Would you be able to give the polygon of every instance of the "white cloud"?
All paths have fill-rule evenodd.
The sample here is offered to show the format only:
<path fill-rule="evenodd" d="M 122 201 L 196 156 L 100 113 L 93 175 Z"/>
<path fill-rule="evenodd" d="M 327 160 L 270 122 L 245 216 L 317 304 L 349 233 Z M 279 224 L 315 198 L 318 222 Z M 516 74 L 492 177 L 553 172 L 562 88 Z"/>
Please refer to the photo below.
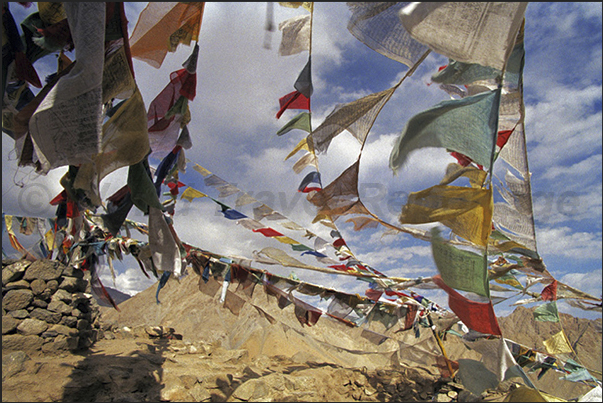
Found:
<path fill-rule="evenodd" d="M 538 228 L 537 233 L 537 243 L 541 256 L 560 256 L 569 258 L 573 260 L 596 259 L 601 260 L 602 249 L 601 232 L 596 233 L 582 232 L 574 232 L 570 227 L 561 227 L 557 228 Z"/>
<path fill-rule="evenodd" d="M 559 281 L 587 293 L 596 298 L 600 298 L 602 294 L 602 270 L 598 269 L 590 272 L 580 273 L 569 273 L 562 276 Z"/>
<path fill-rule="evenodd" d="M 117 261 L 113 261 L 115 272 L 115 280 L 112 276 L 111 271 L 108 265 L 99 268 L 100 273 L 99 277 L 104 286 L 114 288 L 131 296 L 135 295 L 140 292 L 156 284 L 158 280 L 153 275 L 149 273 L 150 279 L 143 275 L 142 271 L 132 257 L 127 257 L 123 262 Z M 128 267 L 129 265 L 134 266 L 134 264 L 137 268 Z M 129 268 L 123 270 L 124 266 Z M 122 270 L 117 269 L 122 268 Z"/>

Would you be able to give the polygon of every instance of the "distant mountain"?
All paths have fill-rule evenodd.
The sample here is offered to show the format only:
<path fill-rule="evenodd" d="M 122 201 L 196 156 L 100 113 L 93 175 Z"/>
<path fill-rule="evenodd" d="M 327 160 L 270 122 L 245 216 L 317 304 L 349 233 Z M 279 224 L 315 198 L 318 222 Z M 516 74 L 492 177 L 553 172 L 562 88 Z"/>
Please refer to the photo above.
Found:
<path fill-rule="evenodd" d="M 118 305 L 123 302 L 131 298 L 131 296 L 116 289 L 106 286 L 105 287 L 108 293 L 115 302 Z M 105 302 L 93 293 L 94 296 L 99 306 L 106 307 L 113 307 L 109 303 Z"/>

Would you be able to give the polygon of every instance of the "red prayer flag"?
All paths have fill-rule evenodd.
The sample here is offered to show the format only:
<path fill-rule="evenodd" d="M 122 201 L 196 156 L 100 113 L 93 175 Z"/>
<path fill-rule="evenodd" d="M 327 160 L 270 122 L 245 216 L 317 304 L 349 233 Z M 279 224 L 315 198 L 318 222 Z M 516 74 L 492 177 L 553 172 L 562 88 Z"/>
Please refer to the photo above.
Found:
<path fill-rule="evenodd" d="M 496 335 L 502 335 L 491 302 L 483 303 L 469 300 L 453 289 L 444 283 L 440 275 L 431 277 L 436 285 L 448 293 L 449 298 L 448 303 L 450 308 L 467 327 L 481 333 Z"/>
<path fill-rule="evenodd" d="M 512 130 L 506 130 L 500 131 L 498 132 L 497 141 L 497 145 L 500 149 L 501 148 L 506 144 L 511 134 L 513 133 L 514 129 Z"/>
<path fill-rule="evenodd" d="M 343 238 L 338 238 L 333 242 L 333 246 L 336 248 L 338 248 L 342 246 L 347 246 L 347 245 Z"/>
<path fill-rule="evenodd" d="M 553 280 L 550 284 L 543 289 L 541 293 L 541 299 L 544 301 L 553 301 L 557 300 L 557 280 Z"/>
<path fill-rule="evenodd" d="M 383 293 L 383 291 L 373 290 L 375 289 L 368 288 L 367 290 L 366 288 L 365 294 L 368 298 L 374 301 L 378 301 L 382 295 Z"/>
<path fill-rule="evenodd" d="M 283 236 L 283 234 L 271 228 L 262 228 L 258 229 L 252 229 L 253 232 L 259 232 L 263 234 L 264 236 L 269 237 Z"/>
<path fill-rule="evenodd" d="M 285 110 L 290 109 L 301 109 L 310 110 L 310 99 L 305 96 L 300 92 L 296 90 L 284 96 L 279 99 L 280 109 L 276 115 L 277 120 L 283 114 Z"/>

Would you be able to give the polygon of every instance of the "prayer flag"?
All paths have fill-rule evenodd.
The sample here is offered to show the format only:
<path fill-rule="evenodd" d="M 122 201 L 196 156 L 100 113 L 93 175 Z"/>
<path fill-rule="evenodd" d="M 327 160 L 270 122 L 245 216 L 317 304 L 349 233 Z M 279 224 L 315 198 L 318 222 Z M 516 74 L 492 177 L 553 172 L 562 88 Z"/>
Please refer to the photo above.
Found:
<path fill-rule="evenodd" d="M 436 185 L 428 189 L 410 194 L 399 218 L 401 224 L 418 224 L 434 222 L 438 221 L 450 228 L 458 235 L 478 245 L 485 246 L 488 241 L 492 225 L 492 189 L 487 189 Z"/>
<path fill-rule="evenodd" d="M 310 110 L 310 99 L 304 95 L 300 92 L 296 90 L 280 98 L 279 101 L 280 108 L 276 115 L 277 120 L 283 114 L 285 110 L 290 109 L 303 109 Z"/>
<path fill-rule="evenodd" d="M 190 203 L 195 198 L 208 197 L 207 195 L 191 187 L 187 187 L 189 188 L 185 189 L 181 196 L 181 199 L 185 199 L 189 201 Z"/>
<path fill-rule="evenodd" d="M 382 108 L 391 97 L 397 87 L 393 87 L 378 93 L 371 94 L 350 103 L 336 105 L 333 111 L 328 115 L 320 126 L 311 132 L 312 139 L 318 153 L 326 152 L 333 138 L 345 130 L 349 131 L 359 143 L 363 144 L 369 131 Z"/>
<path fill-rule="evenodd" d="M 562 330 L 543 342 L 547 352 L 552 355 L 574 352 L 566 335 L 563 330 Z"/>
<path fill-rule="evenodd" d="M 430 3 L 421 2 L 409 4 L 400 11 L 399 16 L 403 26 L 414 39 L 428 46 L 435 52 L 461 62 L 478 64 L 503 70 L 515 43 L 516 37 L 524 18 L 527 2 L 504 3 L 496 2 L 472 2 Z"/>
<path fill-rule="evenodd" d="M 164 208 L 157 195 L 156 189 L 152 181 L 148 161 L 145 157 L 143 160 L 138 163 L 131 165 L 128 170 L 127 183 L 130 189 L 132 202 L 138 208 L 145 214 L 149 214 L 149 207 L 153 207 L 158 209 L 163 210 Z"/>
<path fill-rule="evenodd" d="M 133 165 L 142 161 L 149 152 L 149 146 L 145 115 L 146 109 L 140 92 L 137 87 L 132 97 L 124 101 L 110 118 L 102 127 L 102 136 L 99 153 L 93 156 L 92 161 L 81 165 L 73 183 L 74 188 L 81 189 L 86 192 L 86 196 L 97 206 L 101 205 L 100 195 L 98 187 L 101 181 L 109 174 L 120 168 Z"/>
<path fill-rule="evenodd" d="M 502 335 L 491 302 L 485 303 L 472 301 L 464 297 L 446 284 L 442 279 L 440 274 L 432 277 L 434 283 L 448 293 L 449 298 L 448 300 L 450 308 L 467 327 L 481 333 L 496 335 Z"/>
<path fill-rule="evenodd" d="M 42 172 L 46 173 L 56 167 L 67 165 L 77 165 L 91 162 L 92 157 L 98 153 L 102 128 L 102 84 L 105 49 L 105 3 L 83 2 L 70 2 L 64 4 L 78 56 L 77 62 L 67 75 L 63 76 L 49 92 L 32 115 L 29 124 L 29 129 L 36 153 L 40 160 Z"/>
<path fill-rule="evenodd" d="M 258 232 L 262 234 L 267 237 L 272 237 L 283 236 L 283 234 L 271 228 L 262 228 L 258 229 L 252 229 L 253 232 Z"/>
<path fill-rule="evenodd" d="M 543 321 L 558 322 L 560 321 L 556 304 L 556 301 L 552 301 L 546 303 L 539 306 L 533 311 L 534 319 L 538 321 Z"/>
<path fill-rule="evenodd" d="M 396 141 L 390 155 L 390 168 L 396 173 L 402 167 L 411 151 L 426 147 L 442 147 L 462 154 L 470 158 L 478 164 L 490 169 L 494 148 L 494 143 L 497 133 L 501 88 L 462 98 L 444 101 L 412 117 L 406 124 L 401 134 Z"/>
<path fill-rule="evenodd" d="M 293 150 L 289 153 L 285 159 L 285 161 L 287 160 L 301 150 L 306 150 L 311 153 L 314 153 L 314 150 L 311 136 L 307 136 L 298 143 Z"/>
<path fill-rule="evenodd" d="M 557 280 L 553 280 L 550 284 L 543 289 L 541 293 L 541 299 L 544 301 L 553 301 L 557 300 Z"/>
<path fill-rule="evenodd" d="M 448 65 L 446 66 L 431 77 L 431 80 L 436 83 L 461 85 L 470 84 L 476 81 L 483 80 L 494 79 L 502 75 L 502 71 L 491 67 L 483 66 L 479 64 L 471 63 L 465 63 L 449 59 Z"/>
<path fill-rule="evenodd" d="M 316 155 L 312 152 L 308 152 L 295 163 L 292 167 L 293 171 L 297 174 L 298 174 L 305 168 L 310 165 L 316 168 L 318 164 Z"/>
<path fill-rule="evenodd" d="M 182 261 L 179 246 L 162 211 L 151 206 L 149 209 L 149 243 L 152 253 L 152 259 L 155 266 L 158 270 L 166 272 L 173 272 L 177 279 L 181 274 L 183 262 Z"/>
<path fill-rule="evenodd" d="M 311 14 L 305 14 L 282 21 L 277 28 L 282 32 L 282 38 L 278 52 L 279 56 L 285 56 L 297 54 L 303 51 L 309 51 L 311 32 Z"/>
<path fill-rule="evenodd" d="M 145 62 L 156 68 L 161 67 L 167 52 L 174 52 L 180 44 L 190 45 L 191 41 L 197 41 L 201 25 L 205 2 L 184 2 L 162 3 L 150 2 L 140 14 L 130 39 L 132 57 L 136 58 Z"/>
<path fill-rule="evenodd" d="M 280 136 L 294 129 L 298 129 L 303 130 L 309 133 L 311 132 L 311 117 L 309 112 L 302 112 L 296 116 L 287 123 L 276 132 L 277 135 Z"/>
<path fill-rule="evenodd" d="M 238 220 L 244 218 L 248 218 L 245 215 L 235 210 L 231 209 L 228 209 L 224 210 L 224 208 L 221 212 L 223 213 L 224 217 L 225 217 L 232 220 Z"/>
<path fill-rule="evenodd" d="M 315 171 L 314 171 L 307 174 L 304 178 L 300 184 L 298 188 L 298 192 L 307 193 L 314 191 L 318 191 L 322 189 L 322 186 L 320 178 L 320 173 Z"/>
<path fill-rule="evenodd" d="M 358 40 L 377 52 L 391 59 L 404 64 L 411 69 L 429 48 L 412 38 L 401 23 L 398 13 L 408 3 L 402 2 L 395 3 L 373 2 L 348 2 L 348 7 L 351 14 L 347 27 L 350 33 Z"/>
<path fill-rule="evenodd" d="M 439 235 L 439 231 L 433 228 L 431 240 L 433 256 L 438 270 L 444 282 L 449 286 L 458 290 L 469 291 L 490 298 L 488 279 L 487 262 L 487 255 L 480 255 L 467 250 L 458 249 L 444 242 Z"/>
<path fill-rule="evenodd" d="M 289 237 L 285 236 L 275 236 L 274 238 L 280 242 L 286 244 L 295 245 L 299 244 L 299 242 Z"/>
<path fill-rule="evenodd" d="M 300 73 L 294 85 L 294 88 L 305 96 L 305 97 L 310 98 L 313 92 L 313 88 L 311 76 L 311 55 L 310 55 L 307 62 L 305 66 Z"/>

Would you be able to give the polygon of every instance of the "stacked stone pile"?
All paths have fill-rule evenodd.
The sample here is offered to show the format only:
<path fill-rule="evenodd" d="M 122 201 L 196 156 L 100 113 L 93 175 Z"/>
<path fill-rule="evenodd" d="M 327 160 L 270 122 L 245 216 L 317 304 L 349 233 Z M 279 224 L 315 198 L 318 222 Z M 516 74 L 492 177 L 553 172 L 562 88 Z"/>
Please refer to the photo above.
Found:
<path fill-rule="evenodd" d="M 96 341 L 100 325 L 98 304 L 90 293 L 89 283 L 85 278 L 83 271 L 54 260 L 43 259 L 35 261 L 5 259 L 2 263 L 2 348 L 6 350 L 18 350 L 30 352 L 40 351 L 46 353 L 56 353 L 86 349 Z"/>

